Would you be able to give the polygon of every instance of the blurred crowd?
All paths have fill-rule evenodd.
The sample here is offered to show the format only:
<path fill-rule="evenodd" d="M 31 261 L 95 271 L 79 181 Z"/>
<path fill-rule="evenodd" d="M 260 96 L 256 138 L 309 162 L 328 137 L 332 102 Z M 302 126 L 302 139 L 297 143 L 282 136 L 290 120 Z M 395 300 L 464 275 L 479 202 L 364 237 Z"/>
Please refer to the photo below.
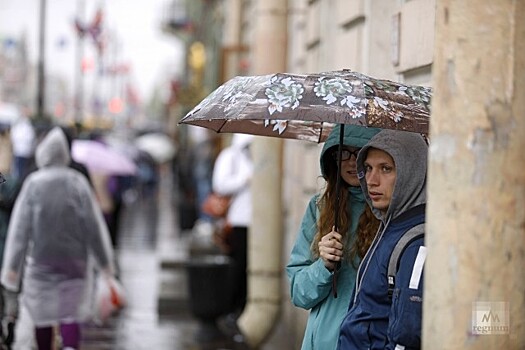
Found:
<path fill-rule="evenodd" d="M 167 135 L 157 132 L 118 132 L 111 130 L 84 130 L 77 126 L 61 126 L 67 138 L 71 154 L 71 162 L 70 166 L 84 173 L 95 190 L 97 201 L 101 207 L 112 236 L 112 241 L 116 246 L 117 242 L 114 236 L 118 230 L 118 217 L 123 201 L 133 201 L 139 196 L 149 196 L 154 195 L 157 188 L 161 167 L 172 160 L 175 154 L 175 147 Z M 35 160 L 35 150 L 50 129 L 50 127 L 43 128 L 35 127 L 28 117 L 21 116 L 14 124 L 6 126 L 0 126 L 0 171 L 9 181 L 9 186 L 4 186 L 0 190 L 5 191 L 12 187 L 19 190 L 27 175 L 38 169 Z M 160 145 L 155 138 L 162 139 L 166 144 Z"/>
<path fill-rule="evenodd" d="M 119 277 L 119 269 L 114 252 L 119 249 L 120 220 L 122 208 L 158 194 L 160 176 L 172 174 L 174 182 L 173 191 L 180 232 L 189 234 L 196 241 L 206 235 L 207 252 L 228 257 L 228 280 L 217 293 L 224 293 L 230 301 L 224 304 L 221 310 L 206 310 L 205 318 L 215 314 L 226 314 L 224 326 L 228 332 L 235 332 L 235 324 L 246 303 L 247 277 L 246 273 L 248 224 L 251 216 L 250 182 L 252 171 L 250 148 L 252 137 L 247 135 L 219 136 L 204 129 L 191 127 L 182 131 L 177 143 L 161 130 L 103 130 L 83 129 L 80 125 L 58 126 L 42 126 L 25 116 L 21 116 L 11 123 L 0 125 L 0 171 L 7 180 L 0 187 L 0 262 L 9 262 L 9 268 L 2 267 L 0 347 L 9 348 L 15 336 L 19 300 L 25 299 L 24 305 L 33 305 L 35 310 L 29 310 L 35 325 L 34 340 L 40 349 L 46 349 L 49 342 L 49 318 L 47 309 L 42 310 L 41 305 L 51 305 L 50 301 L 42 304 L 43 294 L 33 289 L 50 291 L 45 297 L 48 301 L 57 295 L 82 295 L 83 283 L 89 280 L 96 284 L 96 278 L 89 278 L 82 271 L 91 269 L 88 261 L 66 261 L 66 257 L 91 249 L 98 253 L 98 272 L 116 281 Z M 52 322 L 64 342 L 78 343 L 80 329 L 74 322 L 65 324 Z M 219 215 L 203 210 L 203 205 L 212 194 L 228 198 L 226 211 Z M 80 286 L 72 287 L 70 279 L 63 281 L 69 288 L 80 288 L 74 292 L 54 288 L 65 274 L 74 279 L 82 276 Z M 80 238 L 88 233 L 86 227 L 91 227 L 90 239 L 74 248 L 75 231 Z M 47 244 L 41 249 L 52 253 L 37 255 L 39 243 L 53 241 L 57 243 L 51 247 Z M 74 308 L 66 311 L 72 320 L 81 319 Z M 92 195 L 95 211 L 91 212 L 89 202 L 86 187 Z M 69 304 L 85 308 L 83 300 L 72 300 Z M 11 265 L 28 264 L 29 260 L 36 264 L 17 268 Z M 32 270 L 36 275 L 23 276 L 22 272 Z M 198 259 L 199 252 L 192 250 L 192 259 Z M 13 257 L 27 256 L 23 263 Z M 67 248 L 61 246 L 61 241 L 69 241 Z M 71 270 L 62 270 L 65 266 L 78 267 Z M 30 221 L 38 224 L 28 226 L 23 223 Z M 60 321 L 60 317 L 52 315 L 53 321 Z M 62 231 L 68 235 L 52 235 Z M 54 263 L 46 261 L 50 254 Z M 40 235 L 45 235 L 46 239 L 36 239 Z M 61 145 L 62 134 L 66 144 Z M 85 193 L 77 198 L 77 193 Z M 6 244 L 8 253 L 4 254 Z"/>
<path fill-rule="evenodd" d="M 84 284 L 96 281 L 88 277 L 91 271 L 96 271 L 114 282 L 118 280 L 118 268 L 114 254 L 119 242 L 118 232 L 122 207 L 141 199 L 157 195 L 160 172 L 173 161 L 176 151 L 175 145 L 169 136 L 159 131 L 140 132 L 105 130 L 84 130 L 76 126 L 39 126 L 26 116 L 21 115 L 14 123 L 0 125 L 0 170 L 6 180 L 0 187 L 0 258 L 2 283 L 0 297 L 0 349 L 9 349 L 15 338 L 14 332 L 19 311 L 18 304 L 23 297 L 25 306 L 31 306 L 30 314 L 35 325 L 35 339 L 39 349 L 47 349 L 52 325 L 58 327 L 63 341 L 73 344 L 70 348 L 75 349 L 79 341 L 78 308 L 86 308 L 82 301 L 73 299 L 84 294 L 79 291 L 94 289 Z M 91 267 L 89 256 L 96 257 L 98 269 Z M 53 296 L 60 301 L 53 307 Z M 71 302 L 64 298 L 65 294 L 72 297 Z"/>

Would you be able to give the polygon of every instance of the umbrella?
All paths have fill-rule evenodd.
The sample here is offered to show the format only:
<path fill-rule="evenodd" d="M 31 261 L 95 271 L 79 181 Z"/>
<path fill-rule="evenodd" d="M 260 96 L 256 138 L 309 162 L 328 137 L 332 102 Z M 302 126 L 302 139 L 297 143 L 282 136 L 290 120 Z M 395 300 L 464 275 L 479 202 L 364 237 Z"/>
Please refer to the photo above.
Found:
<path fill-rule="evenodd" d="M 152 156 L 157 163 L 163 163 L 170 160 L 175 156 L 176 152 L 176 148 L 174 143 L 172 139 L 168 136 L 162 133 L 158 132 L 148 133 L 138 137 L 135 141 L 135 144 L 137 148 L 146 152 Z"/>
<path fill-rule="evenodd" d="M 402 130 L 423 133 L 428 133 L 430 107 L 431 89 L 427 87 L 408 85 L 386 80 L 377 79 L 349 70 L 336 71 L 305 75 L 282 73 L 258 76 L 238 76 L 221 85 L 185 116 L 179 123 L 201 126 L 220 132 L 244 133 L 321 142 L 325 140 L 335 123 Z"/>
<path fill-rule="evenodd" d="M 90 172 L 96 173 L 100 173 L 108 175 L 134 175 L 138 169 L 135 164 L 130 158 L 123 154 L 122 154 L 100 142 L 91 140 L 74 140 L 72 144 L 72 158 L 76 161 L 84 164 Z"/>
<path fill-rule="evenodd" d="M 427 87 L 404 84 L 387 80 L 374 78 L 348 69 L 343 70 L 304 75 L 284 73 L 255 76 L 240 76 L 233 78 L 220 86 L 188 113 L 179 123 L 204 127 L 220 132 L 240 133 L 323 142 L 337 122 L 341 125 L 339 151 L 341 153 L 345 123 L 367 127 L 384 128 L 427 134 L 429 128 L 431 89 Z"/>
<path fill-rule="evenodd" d="M 240 76 L 233 78 L 220 86 L 188 113 L 179 123 L 204 127 L 220 132 L 244 133 L 257 135 L 306 140 L 317 142 L 324 141 L 336 123 L 341 124 L 340 142 L 338 152 L 341 160 L 342 145 L 345 123 L 367 127 L 384 128 L 427 134 L 429 128 L 431 89 L 427 87 L 410 85 L 375 78 L 347 69 L 343 70 L 304 75 L 284 73 L 256 76 Z M 339 194 L 341 178 L 336 182 L 336 193 Z M 335 224 L 337 230 L 339 218 L 336 213 Z"/>

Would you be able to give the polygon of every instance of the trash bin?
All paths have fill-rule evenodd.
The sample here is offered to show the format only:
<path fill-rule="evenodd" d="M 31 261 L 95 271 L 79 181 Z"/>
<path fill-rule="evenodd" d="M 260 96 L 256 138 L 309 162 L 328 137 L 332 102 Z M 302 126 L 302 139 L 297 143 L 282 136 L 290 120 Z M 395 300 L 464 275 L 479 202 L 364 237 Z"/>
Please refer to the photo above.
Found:
<path fill-rule="evenodd" d="M 200 322 L 200 329 L 195 338 L 203 341 L 207 341 L 224 336 L 218 328 L 216 322 L 218 318 L 232 311 L 233 307 L 232 291 L 233 269 L 233 262 L 230 257 L 223 255 L 195 255 L 190 257 L 187 267 L 190 307 L 192 313 Z"/>

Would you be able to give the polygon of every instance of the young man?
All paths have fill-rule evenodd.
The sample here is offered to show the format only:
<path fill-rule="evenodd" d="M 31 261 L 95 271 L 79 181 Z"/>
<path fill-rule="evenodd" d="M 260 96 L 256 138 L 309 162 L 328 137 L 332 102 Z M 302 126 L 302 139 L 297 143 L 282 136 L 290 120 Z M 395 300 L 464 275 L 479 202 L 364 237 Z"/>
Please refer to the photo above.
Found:
<path fill-rule="evenodd" d="M 387 130 L 383 130 L 370 140 L 360 152 L 357 159 L 357 168 L 365 198 L 381 224 L 375 239 L 360 265 L 356 280 L 356 285 L 348 312 L 341 326 L 338 348 L 342 350 L 353 349 L 389 349 L 404 350 L 420 348 L 422 310 L 423 269 L 426 253 L 423 236 L 408 241 L 400 255 L 398 268 L 391 281 L 394 286 L 389 294 L 388 266 L 390 258 L 396 245 L 407 232 L 419 230 L 422 234 L 425 217 L 427 157 L 428 147 L 422 136 L 414 133 Z"/>

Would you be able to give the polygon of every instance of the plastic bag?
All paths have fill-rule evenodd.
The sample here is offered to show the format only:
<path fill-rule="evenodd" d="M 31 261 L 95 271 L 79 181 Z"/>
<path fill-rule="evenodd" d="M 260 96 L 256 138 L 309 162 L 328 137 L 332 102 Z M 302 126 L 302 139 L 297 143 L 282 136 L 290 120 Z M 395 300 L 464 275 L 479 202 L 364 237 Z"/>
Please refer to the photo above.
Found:
<path fill-rule="evenodd" d="M 113 277 L 109 277 L 102 275 L 98 275 L 95 294 L 95 322 L 101 324 L 106 323 L 109 318 L 126 306 L 126 298 L 124 289 L 120 282 Z"/>

